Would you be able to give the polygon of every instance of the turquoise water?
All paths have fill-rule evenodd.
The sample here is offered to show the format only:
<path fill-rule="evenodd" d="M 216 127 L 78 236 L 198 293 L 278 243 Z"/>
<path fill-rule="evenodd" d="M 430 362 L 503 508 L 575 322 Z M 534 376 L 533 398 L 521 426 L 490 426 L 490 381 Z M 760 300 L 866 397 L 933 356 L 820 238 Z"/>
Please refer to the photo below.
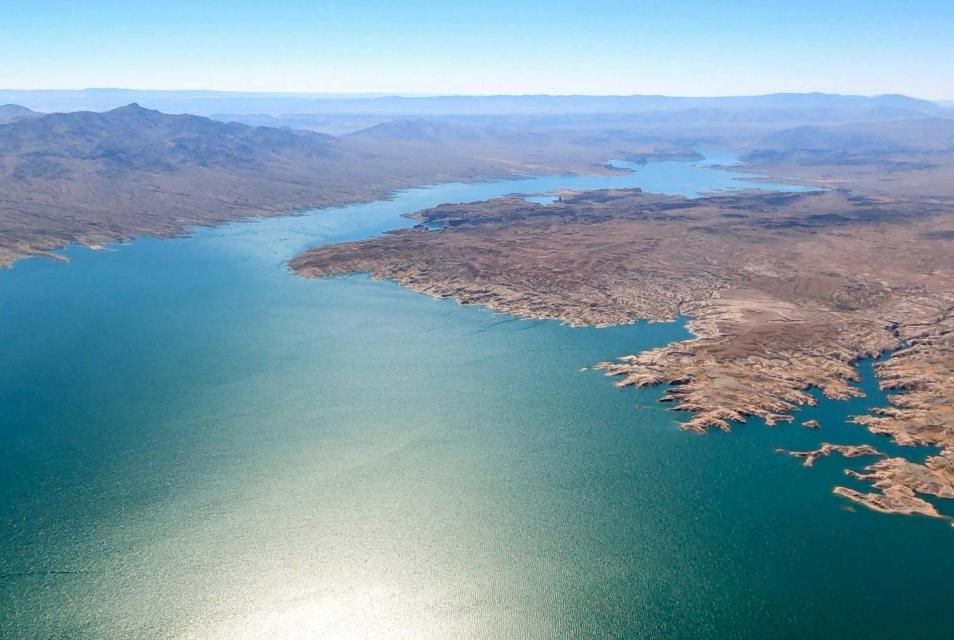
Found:
<path fill-rule="evenodd" d="M 607 178 L 550 178 L 410 190 L 388 201 L 207 229 L 173 240 L 144 239 L 101 252 L 69 248 L 69 263 L 26 259 L 0 275 L 0 523 L 0 638 L 224 638 L 846 638 L 942 636 L 954 620 L 954 535 L 946 524 L 921 518 L 887 517 L 850 507 L 829 491 L 841 479 L 842 459 L 829 458 L 808 469 L 773 448 L 808 448 L 820 441 L 857 442 L 873 438 L 842 419 L 883 400 L 866 368 L 867 401 L 825 402 L 804 415 L 822 420 L 822 431 L 752 424 L 706 438 L 679 431 L 675 415 L 656 402 L 663 390 L 618 391 L 598 372 L 579 370 L 598 361 L 687 337 L 680 322 L 591 330 L 495 316 L 485 310 L 437 301 L 359 276 L 311 281 L 290 276 L 282 263 L 306 245 L 360 238 L 412 223 L 400 214 L 446 201 L 477 200 L 506 193 L 625 186 L 689 195 L 739 184 L 735 176 L 682 162 L 641 165 L 634 174 Z"/>

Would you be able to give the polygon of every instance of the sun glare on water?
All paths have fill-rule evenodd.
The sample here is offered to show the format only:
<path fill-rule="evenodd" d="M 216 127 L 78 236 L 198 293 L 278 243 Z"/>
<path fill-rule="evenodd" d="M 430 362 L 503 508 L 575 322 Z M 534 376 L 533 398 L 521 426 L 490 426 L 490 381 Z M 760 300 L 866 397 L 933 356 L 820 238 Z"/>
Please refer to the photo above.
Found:
<path fill-rule="evenodd" d="M 305 592 L 274 598 L 273 606 L 236 614 L 232 619 L 215 624 L 207 621 L 196 624 L 184 637 L 190 640 L 310 640 L 318 638 L 332 638 L 336 640 L 395 640 L 448 637 L 451 633 L 460 634 L 460 626 L 449 619 L 440 620 L 440 614 L 405 594 L 380 586 L 367 585 L 335 590 L 335 593 Z"/>

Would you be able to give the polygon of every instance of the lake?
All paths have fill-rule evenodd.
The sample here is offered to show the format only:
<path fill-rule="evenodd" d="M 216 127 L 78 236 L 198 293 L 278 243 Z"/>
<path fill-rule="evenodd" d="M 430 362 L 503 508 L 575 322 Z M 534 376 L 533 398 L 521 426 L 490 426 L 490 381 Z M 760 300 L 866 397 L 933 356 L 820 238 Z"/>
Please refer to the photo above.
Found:
<path fill-rule="evenodd" d="M 689 195 L 752 185 L 703 163 L 668 161 L 635 166 L 631 174 L 605 177 L 545 177 L 480 184 L 448 184 L 399 192 L 390 200 L 195 230 L 182 239 L 144 239 L 98 252 L 70 246 L 67 263 L 30 258 L 0 273 L 0 519 L 0 637 L 32 639 L 485 638 L 935 638 L 954 622 L 954 531 L 942 521 L 875 514 L 830 494 L 850 462 L 833 455 L 809 470 L 774 448 L 810 449 L 820 442 L 888 444 L 844 420 L 886 400 L 863 362 L 865 399 L 822 403 L 796 417 L 820 419 L 821 431 L 749 421 L 729 434 L 696 435 L 678 430 L 679 417 L 657 402 L 663 389 L 617 390 L 603 374 L 581 368 L 689 336 L 681 322 L 594 329 L 515 319 L 421 295 L 361 276 L 312 281 L 291 276 L 283 263 L 306 246 L 364 238 L 414 223 L 401 215 L 444 202 L 474 201 L 512 193 L 638 186 L 648 191 Z M 731 156 L 711 155 L 707 163 L 732 164 Z"/>

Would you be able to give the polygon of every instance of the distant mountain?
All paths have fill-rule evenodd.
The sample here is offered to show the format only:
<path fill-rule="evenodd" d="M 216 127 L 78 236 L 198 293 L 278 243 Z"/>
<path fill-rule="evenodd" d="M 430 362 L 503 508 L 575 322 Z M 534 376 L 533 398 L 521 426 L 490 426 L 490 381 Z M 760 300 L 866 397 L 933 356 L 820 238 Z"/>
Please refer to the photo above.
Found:
<path fill-rule="evenodd" d="M 13 178 L 62 177 L 73 174 L 136 171 L 170 173 L 194 167 L 217 168 L 246 171 L 266 169 L 271 162 L 288 160 L 291 156 L 311 161 L 331 154 L 331 137 L 320 134 L 223 123 L 191 115 L 167 115 L 132 104 L 105 113 L 85 112 L 45 115 L 0 128 L 0 155 L 6 157 L 9 171 Z"/>
<path fill-rule="evenodd" d="M 859 148 L 892 148 L 902 150 L 949 150 L 954 148 L 954 120 L 938 118 L 927 118 L 871 124 L 860 124 L 824 127 L 814 126 L 805 126 L 776 132 L 765 136 L 764 143 L 773 146 L 810 148 L 817 149 L 833 149 L 850 147 Z"/>
<path fill-rule="evenodd" d="M 638 114 L 697 111 L 712 113 L 768 112 L 813 114 L 816 121 L 821 113 L 837 120 L 849 115 L 866 119 L 885 119 L 886 114 L 896 114 L 890 117 L 908 117 L 931 114 L 940 108 L 935 103 L 900 95 L 862 96 L 815 93 L 784 93 L 756 96 L 694 98 L 658 96 L 554 96 L 546 95 L 454 96 L 356 96 L 196 91 L 139 91 L 120 89 L 89 89 L 81 91 L 0 91 L 0 102 L 14 102 L 45 111 L 102 110 L 133 102 L 172 113 L 217 114 L 256 114 L 265 116 L 312 115 L 350 115 L 399 117 L 555 114 Z"/>
<path fill-rule="evenodd" d="M 933 113 L 939 109 L 933 102 L 897 95 L 888 95 L 871 97 L 813 93 L 809 94 L 774 94 L 766 96 L 695 98 L 656 96 L 548 96 L 544 95 L 506 96 L 389 97 L 368 99 L 328 100 L 315 107 L 327 112 L 338 110 L 351 110 L 369 113 L 428 115 L 535 114 L 606 114 L 720 110 L 729 112 L 750 111 L 847 111 L 865 114 L 870 112 L 919 113 Z"/>
<path fill-rule="evenodd" d="M 31 118 L 43 116 L 43 114 L 35 112 L 25 107 L 14 104 L 5 104 L 0 106 L 0 125 Z"/>
<path fill-rule="evenodd" d="M 316 114 L 284 114 L 280 115 L 225 113 L 213 113 L 208 116 L 212 119 L 224 122 L 235 122 L 255 126 L 264 126 L 278 128 L 291 128 L 315 131 L 337 136 L 350 133 L 392 120 L 389 116 L 355 114 L 330 115 Z"/>
<path fill-rule="evenodd" d="M 349 139 L 372 139 L 394 141 L 438 142 L 445 143 L 452 140 L 487 138 L 499 136 L 502 132 L 492 127 L 453 123 L 438 119 L 397 119 L 372 126 L 349 134 L 345 137 Z"/>
<path fill-rule="evenodd" d="M 527 150 L 534 150 L 539 160 L 567 156 L 596 153 L 600 163 L 610 159 L 623 159 L 636 162 L 667 159 L 697 160 L 703 157 L 690 145 L 628 130 L 596 127 L 585 129 L 539 126 L 540 122 L 522 120 L 517 122 L 504 118 L 492 118 L 492 122 L 500 122 L 500 126 L 491 126 L 478 119 L 401 119 L 380 124 L 343 136 L 341 140 L 358 145 L 395 146 L 412 150 L 419 147 L 421 153 L 432 153 L 436 150 L 458 150 L 463 153 L 503 158 L 516 154 L 526 158 Z"/>
<path fill-rule="evenodd" d="M 773 132 L 766 135 L 757 142 L 758 149 L 745 157 L 752 162 L 795 162 L 801 164 L 850 164 L 880 162 L 891 162 L 892 156 L 904 155 L 907 162 L 917 158 L 926 159 L 935 154 L 954 155 L 954 118 L 922 118 L 876 123 L 860 123 L 836 126 L 804 126 Z"/>

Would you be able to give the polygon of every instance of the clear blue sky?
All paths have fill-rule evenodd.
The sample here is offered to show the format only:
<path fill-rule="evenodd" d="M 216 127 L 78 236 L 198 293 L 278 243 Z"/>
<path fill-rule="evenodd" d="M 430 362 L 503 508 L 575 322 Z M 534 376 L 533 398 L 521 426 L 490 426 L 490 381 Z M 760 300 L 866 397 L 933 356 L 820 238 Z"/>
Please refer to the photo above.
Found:
<path fill-rule="evenodd" d="M 249 1 L 71 0 L 0 0 L 0 88 L 64 88 L 109 87 L 270 91 L 432 93 L 547 93 L 721 95 L 813 90 L 867 94 L 897 92 L 921 97 L 954 99 L 954 0 L 800 0 L 648 1 L 472 0 L 309 2 L 298 0 Z"/>

